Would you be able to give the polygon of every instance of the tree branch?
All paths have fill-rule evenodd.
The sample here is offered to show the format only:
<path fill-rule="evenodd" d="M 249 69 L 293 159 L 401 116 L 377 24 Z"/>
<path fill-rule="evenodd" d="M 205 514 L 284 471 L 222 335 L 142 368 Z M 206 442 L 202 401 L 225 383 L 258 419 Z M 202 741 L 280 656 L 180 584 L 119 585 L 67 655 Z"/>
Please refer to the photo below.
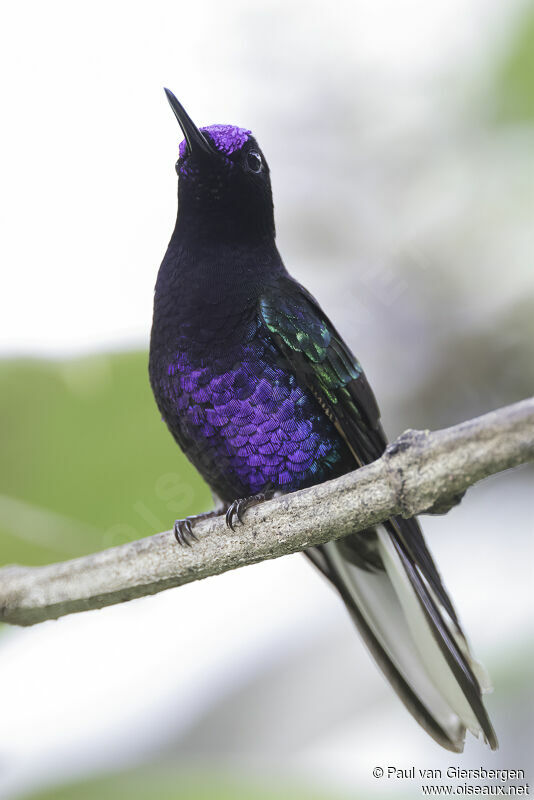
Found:
<path fill-rule="evenodd" d="M 170 531 L 77 559 L 41 567 L 5 567 L 0 570 L 0 621 L 18 625 L 28 625 L 89 609 L 94 609 L 148 595 L 245 565 L 288 554 L 341 537 L 382 521 L 393 515 L 412 516 L 419 513 L 439 513 L 453 506 L 469 486 L 490 475 L 534 459 L 534 397 L 452 427 L 434 432 L 409 430 L 390 445 L 384 455 L 374 463 L 334 480 L 266 502 L 247 511 L 245 525 L 237 525 L 235 533 L 226 528 L 223 516 L 195 524 L 195 533 L 199 540 L 190 547 L 179 547 Z"/>

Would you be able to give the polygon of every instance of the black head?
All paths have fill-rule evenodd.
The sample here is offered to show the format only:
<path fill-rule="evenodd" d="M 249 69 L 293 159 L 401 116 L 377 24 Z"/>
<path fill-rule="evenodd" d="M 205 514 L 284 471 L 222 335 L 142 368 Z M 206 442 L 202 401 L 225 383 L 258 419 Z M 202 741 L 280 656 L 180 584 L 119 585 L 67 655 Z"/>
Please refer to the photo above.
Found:
<path fill-rule="evenodd" d="M 274 237 L 274 225 L 272 195 L 268 165 L 251 131 L 231 125 L 213 125 L 199 129 L 192 121 L 181 104 L 169 90 L 165 89 L 168 100 L 185 136 L 179 147 L 179 156 L 176 167 L 179 180 L 178 187 L 179 202 L 177 228 L 201 237 L 212 236 L 225 240 L 243 242 Z"/>

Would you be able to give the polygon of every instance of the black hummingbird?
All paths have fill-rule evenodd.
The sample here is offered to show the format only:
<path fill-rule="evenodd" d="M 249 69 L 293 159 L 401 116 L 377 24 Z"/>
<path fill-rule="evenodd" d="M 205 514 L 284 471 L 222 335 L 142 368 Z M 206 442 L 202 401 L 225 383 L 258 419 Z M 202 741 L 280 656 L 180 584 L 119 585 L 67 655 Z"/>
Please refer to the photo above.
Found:
<path fill-rule="evenodd" d="M 171 91 L 164 90 L 184 134 L 176 167 L 178 178 L 178 212 L 176 224 L 156 281 L 149 365 L 150 381 L 160 412 L 174 438 L 222 502 L 230 526 L 241 519 L 247 506 L 275 492 L 288 492 L 333 478 L 379 458 L 387 445 L 376 401 L 361 366 L 313 296 L 289 275 L 277 250 L 269 167 L 251 131 L 231 125 L 213 125 L 199 130 Z M 339 592 L 372 655 L 412 715 L 439 744 L 452 751 L 462 751 L 466 728 L 496 748 L 497 740 L 480 696 L 489 683 L 483 669 L 472 657 L 456 613 L 426 545 L 417 520 L 394 517 L 379 526 L 307 551 L 306 555 Z M 176 537 L 187 545 L 194 536 L 191 518 L 175 522 Z"/>

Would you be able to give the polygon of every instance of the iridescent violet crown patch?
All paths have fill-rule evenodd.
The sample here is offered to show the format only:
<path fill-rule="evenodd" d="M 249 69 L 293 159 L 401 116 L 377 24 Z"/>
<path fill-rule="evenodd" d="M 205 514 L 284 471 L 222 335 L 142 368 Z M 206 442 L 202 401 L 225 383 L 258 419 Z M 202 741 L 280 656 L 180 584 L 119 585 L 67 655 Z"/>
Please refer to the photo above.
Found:
<path fill-rule="evenodd" d="M 200 131 L 208 133 L 214 145 L 218 150 L 226 155 L 230 155 L 242 148 L 251 134 L 250 130 L 231 125 L 217 124 L 201 128 Z M 184 158 L 186 154 L 186 140 L 184 139 L 179 146 L 179 157 Z"/>

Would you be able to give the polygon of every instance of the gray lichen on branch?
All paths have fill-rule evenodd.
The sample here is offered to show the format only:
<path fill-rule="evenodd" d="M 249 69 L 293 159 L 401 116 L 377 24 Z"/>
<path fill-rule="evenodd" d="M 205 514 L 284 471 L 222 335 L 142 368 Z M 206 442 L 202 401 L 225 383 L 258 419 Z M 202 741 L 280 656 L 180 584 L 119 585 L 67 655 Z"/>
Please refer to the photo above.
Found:
<path fill-rule="evenodd" d="M 422 513 L 444 513 L 459 501 L 469 486 L 492 474 L 534 460 L 534 397 L 438 432 L 408 430 L 390 445 L 383 456 L 371 464 L 337 479 L 268 501 L 247 511 L 244 525 L 230 532 L 221 516 L 200 522 L 194 528 L 198 540 L 191 548 L 179 547 L 170 531 L 69 561 L 41 567 L 5 567 L 0 570 L 0 621 L 18 625 L 28 625 L 89 609 L 94 609 L 148 595 L 246 565 L 296 552 L 363 529 L 398 514 L 407 517 Z"/>

